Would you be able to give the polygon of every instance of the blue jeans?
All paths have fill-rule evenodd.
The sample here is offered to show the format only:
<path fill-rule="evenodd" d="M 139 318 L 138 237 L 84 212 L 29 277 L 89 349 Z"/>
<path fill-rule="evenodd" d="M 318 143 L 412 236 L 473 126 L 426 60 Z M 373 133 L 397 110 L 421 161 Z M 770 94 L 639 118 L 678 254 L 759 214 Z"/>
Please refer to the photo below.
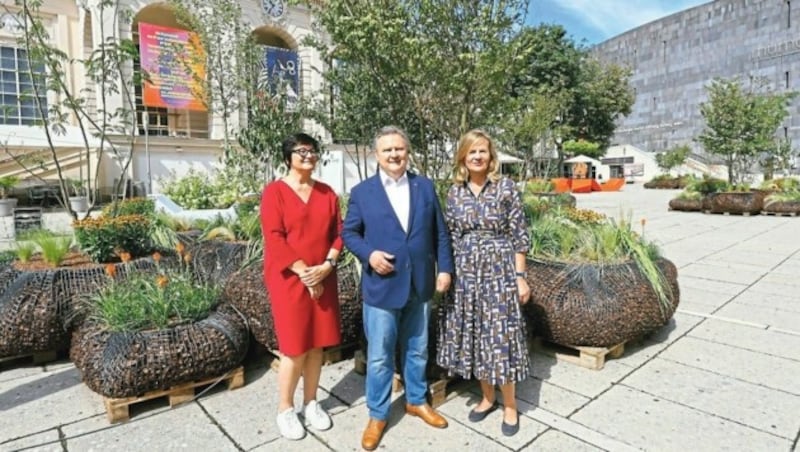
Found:
<path fill-rule="evenodd" d="M 412 405 L 421 405 L 426 403 L 427 384 L 426 377 L 426 367 L 428 355 L 428 325 L 430 313 L 430 302 L 417 300 L 413 295 L 402 309 L 384 309 L 364 304 L 363 311 L 364 329 L 368 343 L 367 361 L 366 398 L 370 418 L 387 421 L 390 408 L 390 399 L 394 370 L 396 345 L 399 341 L 406 402 Z"/>

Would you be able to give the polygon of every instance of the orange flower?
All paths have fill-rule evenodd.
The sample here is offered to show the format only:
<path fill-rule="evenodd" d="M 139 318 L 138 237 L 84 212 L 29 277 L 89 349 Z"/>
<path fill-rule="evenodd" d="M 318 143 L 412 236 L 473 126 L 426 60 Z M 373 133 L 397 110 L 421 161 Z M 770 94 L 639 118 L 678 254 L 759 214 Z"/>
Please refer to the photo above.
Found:
<path fill-rule="evenodd" d="M 178 243 L 176 246 L 176 251 L 180 254 L 182 255 L 185 249 L 185 247 L 183 243 L 182 242 L 178 242 Z"/>
<path fill-rule="evenodd" d="M 183 257 L 184 262 L 188 264 L 191 260 L 192 256 L 190 252 L 189 254 L 188 251 Z"/>
<path fill-rule="evenodd" d="M 158 252 L 154 252 L 152 256 L 153 260 L 158 263 L 161 259 L 162 257 L 160 253 Z"/>
<path fill-rule="evenodd" d="M 119 255 L 120 258 L 123 263 L 126 263 L 130 261 L 131 259 L 131 254 L 127 252 L 120 252 Z"/>
<path fill-rule="evenodd" d="M 156 282 L 159 288 L 163 288 L 168 284 L 169 280 L 165 275 L 159 275 L 157 278 Z"/>
<path fill-rule="evenodd" d="M 106 264 L 105 267 L 105 273 L 110 277 L 115 277 L 116 273 L 116 266 L 113 264 Z"/>

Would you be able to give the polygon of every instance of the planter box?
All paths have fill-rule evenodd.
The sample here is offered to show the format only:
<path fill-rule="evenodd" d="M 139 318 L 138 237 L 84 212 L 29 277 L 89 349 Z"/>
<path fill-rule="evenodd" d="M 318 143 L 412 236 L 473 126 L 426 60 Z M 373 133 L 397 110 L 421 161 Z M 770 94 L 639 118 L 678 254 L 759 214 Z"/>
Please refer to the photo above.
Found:
<path fill-rule="evenodd" d="M 669 201 L 669 206 L 670 210 L 687 211 L 703 211 L 703 200 L 701 199 L 694 200 L 690 199 L 681 199 L 677 198 Z"/>
<path fill-rule="evenodd" d="M 750 192 L 727 192 L 713 193 L 706 196 L 703 201 L 703 208 L 706 212 L 715 213 L 754 214 L 759 213 L 763 206 L 764 192 Z"/>
<path fill-rule="evenodd" d="M 650 333 L 666 324 L 672 316 L 679 303 L 679 291 L 676 266 L 666 259 L 660 259 L 657 264 L 667 282 L 669 306 L 663 306 L 650 285 L 633 262 L 601 266 L 589 264 L 567 264 L 537 260 L 529 260 L 527 273 L 532 295 L 531 299 L 522 309 L 534 334 L 554 343 L 573 346 L 612 347 L 645 334 Z"/>
<path fill-rule="evenodd" d="M 69 326 L 79 324 L 81 319 L 76 307 L 80 298 L 97 292 L 109 281 L 103 266 L 97 266 L 77 268 L 63 267 L 45 270 L 29 271 L 19 271 L 10 265 L 0 270 L 0 357 L 12 356 L 67 349 L 69 345 Z M 126 264 L 115 264 L 119 275 L 129 272 L 153 267 L 153 261 L 150 257 L 135 260 Z"/>
<path fill-rule="evenodd" d="M 780 201 L 778 202 L 765 202 L 763 207 L 763 211 L 769 213 L 777 213 L 791 215 L 793 216 L 800 215 L 800 202 L 796 201 Z"/>
<path fill-rule="evenodd" d="M 247 326 L 241 315 L 229 306 L 221 305 L 205 319 L 165 329 L 141 332 L 108 332 L 98 325 L 86 323 L 73 333 L 70 357 L 80 371 L 84 382 L 92 390 L 106 397 L 117 398 L 139 396 L 150 391 L 167 389 L 174 386 L 218 376 L 236 368 L 246 355 L 249 341 Z"/>

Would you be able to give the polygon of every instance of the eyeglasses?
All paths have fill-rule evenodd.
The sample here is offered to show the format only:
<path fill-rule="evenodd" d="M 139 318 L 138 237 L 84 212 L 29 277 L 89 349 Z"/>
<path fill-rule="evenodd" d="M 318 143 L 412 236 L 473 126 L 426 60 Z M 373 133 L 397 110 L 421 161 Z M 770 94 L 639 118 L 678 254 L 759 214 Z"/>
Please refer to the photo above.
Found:
<path fill-rule="evenodd" d="M 385 153 L 388 154 L 392 152 L 392 151 L 396 151 L 397 153 L 401 153 L 406 151 L 406 147 L 391 147 L 389 148 L 385 148 L 380 150 L 381 153 Z"/>
<path fill-rule="evenodd" d="M 312 148 L 296 148 L 298 149 L 293 149 L 292 152 L 302 157 L 302 158 L 317 157 L 317 152 Z"/>

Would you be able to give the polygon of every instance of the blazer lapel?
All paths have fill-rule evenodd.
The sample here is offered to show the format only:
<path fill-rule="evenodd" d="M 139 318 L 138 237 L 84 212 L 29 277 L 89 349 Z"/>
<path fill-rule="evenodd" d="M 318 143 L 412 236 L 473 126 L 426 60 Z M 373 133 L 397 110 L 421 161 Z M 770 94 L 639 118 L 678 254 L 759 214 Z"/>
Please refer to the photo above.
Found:
<path fill-rule="evenodd" d="M 409 195 L 409 216 L 407 233 L 406 235 L 408 236 L 412 229 L 414 224 L 416 208 L 419 202 L 418 198 L 420 194 L 417 177 L 413 174 L 409 172 L 407 173 L 408 177 L 409 187 L 410 192 Z"/>
<path fill-rule="evenodd" d="M 382 181 L 379 174 L 376 174 L 373 178 L 374 190 L 379 198 L 378 200 L 378 205 L 382 205 L 386 211 L 386 215 L 394 219 L 395 225 L 402 231 L 404 231 L 395 211 L 389 199 Z"/>

